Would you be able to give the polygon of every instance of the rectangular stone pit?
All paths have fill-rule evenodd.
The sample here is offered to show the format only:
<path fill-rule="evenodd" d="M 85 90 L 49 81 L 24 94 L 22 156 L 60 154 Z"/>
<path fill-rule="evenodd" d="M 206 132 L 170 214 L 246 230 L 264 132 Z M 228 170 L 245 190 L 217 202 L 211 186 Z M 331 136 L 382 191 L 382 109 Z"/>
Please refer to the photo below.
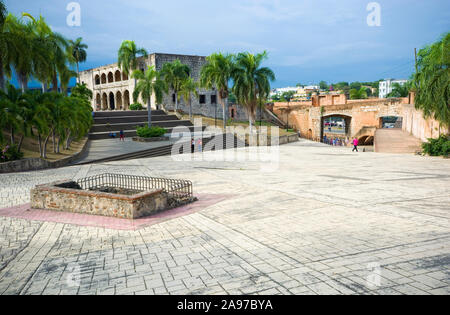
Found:
<path fill-rule="evenodd" d="M 185 204 L 195 201 L 192 195 L 192 185 L 190 181 L 111 174 L 104 174 L 80 180 L 76 182 L 68 180 L 37 186 L 31 190 L 31 205 L 33 209 L 42 209 L 56 211 L 86 214 L 128 219 L 136 219 L 144 217 Z"/>

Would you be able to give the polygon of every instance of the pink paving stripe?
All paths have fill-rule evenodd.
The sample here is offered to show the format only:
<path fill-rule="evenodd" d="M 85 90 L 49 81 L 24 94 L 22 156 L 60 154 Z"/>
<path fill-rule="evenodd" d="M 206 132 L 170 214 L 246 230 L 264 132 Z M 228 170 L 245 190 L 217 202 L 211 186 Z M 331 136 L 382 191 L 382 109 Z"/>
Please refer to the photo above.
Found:
<path fill-rule="evenodd" d="M 170 210 L 156 214 L 152 216 L 135 220 L 130 220 L 115 218 L 83 214 L 60 212 L 45 210 L 30 209 L 30 204 L 17 206 L 10 208 L 0 209 L 0 217 L 6 217 L 29 220 L 32 221 L 51 222 L 93 227 L 117 230 L 137 230 L 169 220 L 194 213 L 202 210 L 208 207 L 221 202 L 232 197 L 232 195 L 225 195 L 205 194 L 198 196 L 199 201 L 191 204 Z"/>

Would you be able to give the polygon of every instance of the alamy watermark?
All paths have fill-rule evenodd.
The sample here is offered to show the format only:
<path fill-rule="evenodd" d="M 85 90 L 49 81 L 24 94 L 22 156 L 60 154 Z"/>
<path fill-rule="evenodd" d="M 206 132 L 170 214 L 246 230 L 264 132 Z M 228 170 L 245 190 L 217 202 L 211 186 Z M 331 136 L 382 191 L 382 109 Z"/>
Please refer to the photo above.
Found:
<path fill-rule="evenodd" d="M 67 275 L 66 278 L 66 283 L 67 287 L 72 288 L 77 288 L 81 286 L 81 269 L 79 265 L 75 263 L 71 263 L 67 265 L 66 270 Z"/>
<path fill-rule="evenodd" d="M 366 279 L 367 281 L 367 287 L 371 289 L 375 289 L 380 287 L 381 285 L 381 265 L 378 263 L 369 263 L 367 267 L 367 268 L 370 272 Z"/>
<path fill-rule="evenodd" d="M 70 12 L 67 16 L 66 21 L 66 22 L 69 27 L 80 27 L 81 25 L 81 7 L 79 3 L 77 2 L 71 2 L 67 4 L 66 9 L 66 10 Z"/>
<path fill-rule="evenodd" d="M 367 25 L 370 27 L 380 27 L 381 25 L 381 7 L 379 3 L 377 2 L 369 2 L 366 9 L 370 12 L 367 17 Z"/>

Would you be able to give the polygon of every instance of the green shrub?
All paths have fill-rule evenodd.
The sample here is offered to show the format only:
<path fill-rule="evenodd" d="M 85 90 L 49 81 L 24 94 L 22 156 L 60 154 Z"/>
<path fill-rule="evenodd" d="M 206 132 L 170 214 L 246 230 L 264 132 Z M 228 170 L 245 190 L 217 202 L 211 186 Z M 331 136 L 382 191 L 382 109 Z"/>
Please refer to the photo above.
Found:
<path fill-rule="evenodd" d="M 137 128 L 137 135 L 142 138 L 147 138 L 160 137 L 166 134 L 167 130 L 163 128 L 159 127 L 152 127 L 150 128 L 147 126 L 143 127 L 141 127 Z"/>
<path fill-rule="evenodd" d="M 130 110 L 134 111 L 143 110 L 143 106 L 141 104 L 137 103 L 135 104 L 130 105 Z"/>
<path fill-rule="evenodd" d="M 6 146 L 2 148 L 0 146 L 0 163 L 18 160 L 22 158 L 23 158 L 23 153 L 18 151 L 18 149 L 16 145 L 6 145 Z"/>
<path fill-rule="evenodd" d="M 450 154 L 450 140 L 448 136 L 444 135 L 437 139 L 428 139 L 428 142 L 423 144 L 422 146 L 424 153 L 425 153 L 431 156 L 449 156 Z"/>

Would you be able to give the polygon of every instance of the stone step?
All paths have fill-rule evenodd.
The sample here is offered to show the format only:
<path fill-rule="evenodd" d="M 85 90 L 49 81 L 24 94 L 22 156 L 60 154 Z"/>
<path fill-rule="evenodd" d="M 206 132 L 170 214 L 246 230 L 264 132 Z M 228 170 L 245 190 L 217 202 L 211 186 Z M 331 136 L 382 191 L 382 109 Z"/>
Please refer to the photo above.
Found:
<path fill-rule="evenodd" d="M 89 140 L 99 140 L 108 139 L 110 134 L 109 130 L 108 132 L 101 132 L 89 133 Z M 138 135 L 135 129 L 130 129 L 132 130 L 124 130 L 124 134 L 126 138 L 134 137 Z M 194 126 L 183 126 L 187 128 L 188 128 L 191 133 L 195 131 L 197 131 Z M 175 128 L 164 128 L 167 130 L 167 134 L 171 134 L 174 129 Z M 116 133 L 117 138 L 118 136 L 119 138 L 119 131 L 121 130 L 114 130 L 111 132 Z M 204 131 L 206 128 L 206 126 L 203 126 L 201 130 Z"/>
<path fill-rule="evenodd" d="M 95 124 L 91 129 L 90 133 L 107 132 L 113 131 L 117 132 L 121 130 L 135 130 L 139 126 L 147 126 L 147 120 L 141 122 L 123 123 L 109 124 L 111 125 L 103 124 Z M 187 120 L 159 121 L 152 121 L 152 126 L 155 126 L 165 128 L 173 128 L 179 126 L 186 126 L 188 127 L 193 126 L 191 122 Z"/>
<path fill-rule="evenodd" d="M 126 123 L 145 122 L 148 120 L 148 116 L 126 116 L 122 117 L 110 117 L 98 118 L 94 118 L 94 125 L 115 124 Z M 177 116 L 173 115 L 152 115 L 152 121 L 173 121 L 178 120 Z"/>
<path fill-rule="evenodd" d="M 114 117 L 135 116 L 147 116 L 147 112 L 148 111 L 145 110 L 141 111 L 105 111 L 95 112 L 94 117 L 97 118 Z M 168 115 L 162 110 L 152 110 L 152 115 Z"/>
<path fill-rule="evenodd" d="M 412 136 L 408 133 L 403 131 L 400 129 L 378 129 L 375 134 L 375 152 L 384 153 L 414 153 L 421 150 L 421 146 L 422 142 L 421 140 Z"/>
<path fill-rule="evenodd" d="M 122 155 L 109 157 L 107 158 L 81 163 L 79 165 L 91 164 L 108 162 L 115 161 L 131 160 L 145 158 L 163 156 L 167 156 L 172 154 L 172 145 L 168 145 L 142 151 L 130 153 Z M 204 137 L 202 142 L 204 151 L 208 148 L 214 150 L 218 150 L 235 148 L 240 147 L 246 147 L 245 143 L 234 136 L 232 137 L 227 137 L 225 134 L 221 142 L 219 138 Z M 189 147 L 189 152 L 183 152 L 184 146 L 180 146 L 179 154 L 190 153 L 190 140 L 186 138 L 187 147 Z M 197 150 L 197 145 L 194 149 Z M 218 145 L 221 143 L 222 141 L 222 145 Z"/>

